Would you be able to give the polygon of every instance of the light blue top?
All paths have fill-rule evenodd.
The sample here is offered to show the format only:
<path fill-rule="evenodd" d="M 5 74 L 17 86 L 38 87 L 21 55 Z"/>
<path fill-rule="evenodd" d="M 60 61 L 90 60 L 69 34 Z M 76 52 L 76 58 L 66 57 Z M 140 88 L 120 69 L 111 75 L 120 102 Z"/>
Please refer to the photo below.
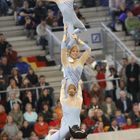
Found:
<path fill-rule="evenodd" d="M 48 140 L 65 140 L 65 139 L 69 134 L 69 127 L 73 127 L 71 126 L 76 125 L 80 126 L 80 110 L 82 109 L 73 107 L 66 105 L 68 104 L 62 104 L 63 117 L 62 118 L 61 122 L 61 126 L 60 130 L 53 134 L 53 136 L 52 134 Z"/>
<path fill-rule="evenodd" d="M 36 112 L 32 112 L 30 115 L 28 112 L 25 112 L 24 115 L 23 115 L 25 120 L 29 122 L 36 122 L 37 121 L 37 117 L 38 117 Z"/>

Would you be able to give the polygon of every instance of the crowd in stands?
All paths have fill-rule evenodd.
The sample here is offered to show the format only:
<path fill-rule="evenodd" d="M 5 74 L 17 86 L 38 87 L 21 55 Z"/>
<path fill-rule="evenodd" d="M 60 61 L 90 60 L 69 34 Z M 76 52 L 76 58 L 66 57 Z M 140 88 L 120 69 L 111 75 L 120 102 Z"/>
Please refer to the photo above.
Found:
<path fill-rule="evenodd" d="M 88 134 L 89 133 L 99 133 L 104 132 L 138 128 L 140 127 L 140 109 L 139 105 L 140 99 L 139 92 L 140 84 L 139 86 L 140 67 L 135 61 L 133 57 L 129 59 L 125 58 L 122 59 L 122 67 L 120 71 L 117 70 L 114 65 L 110 65 L 109 66 L 107 62 L 97 61 L 94 57 L 90 57 L 84 67 L 82 78 L 84 81 L 88 81 L 93 80 L 93 82 L 83 84 L 83 96 L 84 102 L 83 107 L 81 113 L 81 128 L 86 130 Z M 28 72 L 23 76 L 18 68 L 10 62 L 7 62 L 8 68 L 3 67 L 2 61 L 7 61 L 7 58 L 4 54 L 4 50 L 1 57 L 0 68 L 0 123 L 1 139 L 3 140 L 3 137 L 9 137 L 10 140 L 32 139 L 41 139 L 45 137 L 50 129 L 54 128 L 59 129 L 61 123 L 62 113 L 60 101 L 55 101 L 54 95 L 53 88 L 49 86 L 44 75 L 38 76 L 31 67 L 28 67 Z M 39 90 L 31 89 L 27 89 L 33 87 L 39 87 Z M 117 78 L 116 80 L 113 78 Z"/>
<path fill-rule="evenodd" d="M 33 140 L 43 139 L 51 128 L 59 129 L 61 121 L 62 115 L 61 105 L 59 100 L 56 101 L 54 97 L 54 91 L 52 87 L 50 87 L 44 75 L 38 76 L 30 66 L 21 59 L 11 45 L 6 39 L 3 34 L 0 34 L 0 140 L 24 140 L 28 139 Z M 114 65 L 109 66 L 104 62 L 98 61 L 91 56 L 84 67 L 82 78 L 85 81 L 94 81 L 89 83 L 85 83 L 83 86 L 83 96 L 84 102 L 81 114 L 81 128 L 87 131 L 87 133 L 100 133 L 104 132 L 140 128 L 140 108 L 139 104 L 140 100 L 140 84 L 139 80 L 140 72 L 140 66 L 135 62 L 134 58 L 129 59 L 124 57 L 122 60 L 122 67 L 120 71 L 117 70 Z M 62 16 L 53 3 L 50 5 L 38 0 L 36 4 L 34 0 L 13 0 L 13 5 L 4 0 L 0 0 L 0 7 L 2 1 L 5 6 L 8 6 L 6 10 L 0 9 L 3 12 L 2 15 L 6 15 L 9 8 L 11 5 L 16 13 L 17 24 L 24 25 L 27 32 L 27 37 L 34 38 L 35 32 L 37 32 L 40 41 L 43 47 L 48 43 L 48 37 L 46 32 L 44 32 L 44 28 L 48 25 L 53 27 L 62 26 L 63 21 Z M 120 20 L 126 33 L 132 33 L 137 28 L 132 28 L 133 25 L 138 27 L 139 23 L 134 21 L 139 17 L 139 3 L 132 4 L 134 0 L 126 4 L 130 8 L 124 10 L 122 5 L 122 10 Z M 112 11 L 112 22 L 114 23 L 116 16 L 118 16 L 118 11 Z M 85 20 L 83 16 L 79 12 L 79 10 L 76 6 L 75 10 L 78 16 L 81 20 Z M 85 7 L 91 7 L 90 3 L 94 4 L 92 0 L 85 0 Z M 112 24 L 111 28 L 116 31 L 115 24 Z M 28 88 L 40 87 L 37 90 Z M 122 20 L 121 16 L 125 17 L 125 20 Z M 131 25 L 131 19 L 133 20 Z"/>
<path fill-rule="evenodd" d="M 122 30 L 125 31 L 126 35 L 128 35 L 132 36 L 132 37 L 135 41 L 135 45 L 140 45 L 140 16 L 139 18 L 140 12 L 140 1 L 138 0 L 110 0 L 109 3 L 109 7 L 111 18 L 111 22 L 108 26 L 113 30 L 111 31 L 117 31 L 116 26 L 117 21 L 121 23 L 122 25 Z M 118 17 L 118 21 L 117 19 Z"/>

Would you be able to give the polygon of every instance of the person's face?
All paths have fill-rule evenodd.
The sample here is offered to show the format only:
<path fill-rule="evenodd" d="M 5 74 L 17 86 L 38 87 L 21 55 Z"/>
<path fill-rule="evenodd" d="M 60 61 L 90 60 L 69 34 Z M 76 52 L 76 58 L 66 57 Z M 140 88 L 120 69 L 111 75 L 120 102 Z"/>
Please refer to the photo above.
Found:
<path fill-rule="evenodd" d="M 126 99 L 126 93 L 123 91 L 121 91 L 120 94 L 120 98 L 122 99 Z"/>
<path fill-rule="evenodd" d="M 120 81 L 120 88 L 124 88 L 125 86 L 125 85 L 124 81 Z"/>
<path fill-rule="evenodd" d="M 19 104 L 14 104 L 13 106 L 13 110 L 18 111 L 19 109 Z"/>
<path fill-rule="evenodd" d="M 33 111 L 32 110 L 32 107 L 29 103 L 26 107 L 26 111 L 29 112 Z"/>
<path fill-rule="evenodd" d="M 70 51 L 70 57 L 74 59 L 77 59 L 79 56 L 79 50 L 77 46 L 76 46 L 72 47 L 72 49 Z"/>
<path fill-rule="evenodd" d="M 76 85 L 71 84 L 70 86 L 69 84 L 68 91 L 69 96 L 73 97 L 77 92 L 77 90 L 75 86 Z"/>
<path fill-rule="evenodd" d="M 48 13 L 48 17 L 53 17 L 53 13 L 54 14 L 52 10 L 49 10 Z"/>
<path fill-rule="evenodd" d="M 122 65 L 125 66 L 128 64 L 128 61 L 125 59 L 122 60 Z"/>
<path fill-rule="evenodd" d="M 40 80 L 41 83 L 45 83 L 46 82 L 45 77 L 41 77 Z"/>
<path fill-rule="evenodd" d="M 39 116 L 38 120 L 39 122 L 43 122 L 44 120 L 42 116 Z"/>
<path fill-rule="evenodd" d="M 10 123 L 12 123 L 13 122 L 13 118 L 10 116 L 7 117 L 7 122 Z"/>
<path fill-rule="evenodd" d="M 139 112 L 139 106 L 138 105 L 134 105 L 133 108 L 134 113 L 135 112 Z"/>
<path fill-rule="evenodd" d="M 48 94 L 48 89 L 44 89 L 43 94 L 45 96 L 49 95 Z"/>
<path fill-rule="evenodd" d="M 0 69 L 0 75 L 3 75 L 3 71 L 4 70 Z"/>
<path fill-rule="evenodd" d="M 27 97 L 29 98 L 32 97 L 32 94 L 29 90 L 27 93 Z"/>
<path fill-rule="evenodd" d="M 99 108 L 96 112 L 97 117 L 101 117 L 103 114 L 103 113 Z"/>
<path fill-rule="evenodd" d="M 97 99 L 93 97 L 92 99 L 92 103 L 95 104 L 97 104 Z"/>
<path fill-rule="evenodd" d="M 31 69 L 29 69 L 29 74 L 33 74 L 33 70 Z"/>
<path fill-rule="evenodd" d="M 5 134 L 2 138 L 2 140 L 8 140 L 8 136 L 6 135 Z"/>
<path fill-rule="evenodd" d="M 112 126 L 117 126 L 117 121 L 115 120 L 112 121 Z"/>
<path fill-rule="evenodd" d="M 29 8 L 29 3 L 26 1 L 25 0 L 23 4 L 24 8 Z"/>
<path fill-rule="evenodd" d="M 106 100 L 106 103 L 111 104 L 112 102 L 112 100 L 109 96 Z"/>
<path fill-rule="evenodd" d="M 99 128 L 103 128 L 103 122 L 99 122 L 98 127 Z"/>
<path fill-rule="evenodd" d="M 13 71 L 13 75 L 18 75 L 18 70 L 14 69 Z"/>
<path fill-rule="evenodd" d="M 131 58 L 130 61 L 131 64 L 134 64 L 136 62 L 134 58 Z"/>
<path fill-rule="evenodd" d="M 128 12 L 127 15 L 128 17 L 132 17 L 133 15 L 133 13 L 132 12 Z"/>
<path fill-rule="evenodd" d="M 46 112 L 47 112 L 49 108 L 48 109 L 48 105 L 44 105 L 43 108 Z"/>
<path fill-rule="evenodd" d="M 6 57 L 3 57 L 2 59 L 2 63 L 3 65 L 7 65 L 7 61 L 8 62 Z"/>
<path fill-rule="evenodd" d="M 17 85 L 16 84 L 15 80 L 13 79 L 10 80 L 10 85 L 13 86 Z"/>
<path fill-rule="evenodd" d="M 5 40 L 5 39 L 4 35 L 0 35 L 0 42 L 6 41 Z"/>
<path fill-rule="evenodd" d="M 43 4 L 41 0 L 38 1 L 38 5 L 39 7 L 43 6 Z"/>

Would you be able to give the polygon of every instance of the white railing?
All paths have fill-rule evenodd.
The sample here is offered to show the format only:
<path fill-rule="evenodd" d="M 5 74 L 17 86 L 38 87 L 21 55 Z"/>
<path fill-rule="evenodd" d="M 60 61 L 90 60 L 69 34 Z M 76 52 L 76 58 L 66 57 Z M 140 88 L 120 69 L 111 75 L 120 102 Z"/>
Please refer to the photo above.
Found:
<path fill-rule="evenodd" d="M 105 49 L 103 49 L 106 54 L 113 53 L 114 60 L 118 60 L 121 58 L 119 57 L 124 57 L 124 56 L 128 57 L 132 56 L 137 62 L 139 65 L 140 63 L 140 58 L 139 58 L 124 44 L 110 29 L 103 23 L 101 23 L 102 28 L 101 28 L 103 43 L 103 48 Z"/>

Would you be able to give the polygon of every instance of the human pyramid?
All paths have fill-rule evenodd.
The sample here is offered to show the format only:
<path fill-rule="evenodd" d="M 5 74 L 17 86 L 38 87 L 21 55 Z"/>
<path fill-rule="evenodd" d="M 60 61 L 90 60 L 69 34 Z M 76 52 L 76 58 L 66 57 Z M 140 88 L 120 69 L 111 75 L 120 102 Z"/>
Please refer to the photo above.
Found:
<path fill-rule="evenodd" d="M 75 126 L 79 128 L 80 128 L 80 114 L 83 101 L 82 95 L 82 91 L 81 87 L 82 81 L 80 80 L 83 69 L 83 67 L 86 61 L 89 57 L 91 52 L 91 48 L 81 40 L 77 36 L 76 34 L 86 30 L 85 26 L 84 25 L 77 17 L 74 10 L 73 5 L 74 0 L 48 0 L 51 1 L 56 2 L 63 16 L 64 28 L 64 32 L 62 41 L 61 46 L 61 62 L 64 69 L 64 79 L 62 80 L 60 94 L 60 100 L 62 107 L 63 116 L 61 120 L 61 126 L 59 130 L 50 130 L 49 135 L 44 139 L 49 140 L 65 140 L 69 137 L 73 127 Z M 79 47 L 84 47 L 82 48 L 86 50 L 85 51 L 79 58 Z M 79 129 L 80 136 L 82 136 L 82 132 L 83 134 L 83 138 L 85 132 L 83 132 Z M 74 27 L 76 27 L 75 31 Z"/>

